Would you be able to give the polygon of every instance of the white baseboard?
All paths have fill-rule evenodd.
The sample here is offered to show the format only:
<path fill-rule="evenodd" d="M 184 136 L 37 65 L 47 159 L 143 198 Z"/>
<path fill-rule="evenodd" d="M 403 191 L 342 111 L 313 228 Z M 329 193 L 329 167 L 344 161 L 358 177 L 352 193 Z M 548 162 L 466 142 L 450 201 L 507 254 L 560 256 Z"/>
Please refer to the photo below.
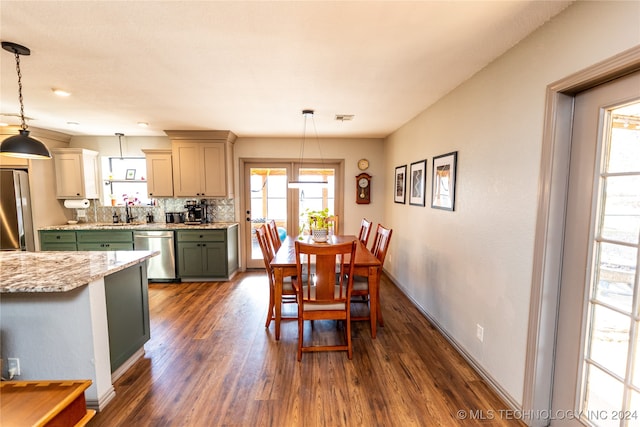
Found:
<path fill-rule="evenodd" d="M 405 288 L 399 285 L 393 276 L 384 271 L 384 273 L 387 277 L 413 304 L 420 312 L 456 350 L 467 362 L 487 383 L 510 408 L 515 411 L 521 411 L 522 407 L 489 373 L 485 371 L 483 367 L 448 333 L 440 323 L 426 312 L 414 298 L 410 296 Z"/>

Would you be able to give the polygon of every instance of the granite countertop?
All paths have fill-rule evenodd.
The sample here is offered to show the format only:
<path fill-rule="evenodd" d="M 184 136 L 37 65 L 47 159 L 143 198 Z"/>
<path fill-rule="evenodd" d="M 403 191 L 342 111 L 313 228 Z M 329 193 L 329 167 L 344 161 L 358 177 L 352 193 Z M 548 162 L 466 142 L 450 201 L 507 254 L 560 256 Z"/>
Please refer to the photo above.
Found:
<path fill-rule="evenodd" d="M 121 229 L 126 230 L 130 229 L 135 230 L 173 230 L 196 229 L 204 230 L 223 229 L 227 229 L 238 225 L 238 222 L 216 222 L 214 223 L 209 223 L 193 225 L 189 225 L 182 223 L 119 223 L 115 224 L 111 223 L 80 223 L 72 225 L 66 224 L 62 225 L 48 226 L 39 228 L 39 230 L 86 230 Z"/>
<path fill-rule="evenodd" d="M 41 252 L 5 251 L 0 253 L 0 293 L 66 292 L 85 285 L 148 259 L 159 254 L 159 251 L 106 251 L 84 252 Z"/>

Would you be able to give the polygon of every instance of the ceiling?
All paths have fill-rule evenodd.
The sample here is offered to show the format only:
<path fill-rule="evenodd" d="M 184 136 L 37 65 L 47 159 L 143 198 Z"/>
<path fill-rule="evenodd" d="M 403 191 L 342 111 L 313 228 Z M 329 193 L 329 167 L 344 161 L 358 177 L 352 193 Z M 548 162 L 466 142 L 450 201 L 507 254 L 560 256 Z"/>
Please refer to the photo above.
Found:
<path fill-rule="evenodd" d="M 163 130 L 231 130 L 240 137 L 301 136 L 303 129 L 302 109 L 314 109 L 315 130 L 320 137 L 385 137 L 490 63 L 572 2 L 558 1 L 254 1 L 1 1 L 0 6 L 0 39 L 30 47 L 32 55 L 20 57 L 25 111 L 31 127 L 58 131 L 72 135 L 164 135 Z M 14 56 L 0 50 L 0 122 L 19 123 L 17 76 Z M 53 95 L 52 87 L 72 92 L 66 99 Z M 355 115 L 352 121 L 337 121 L 334 116 L 344 114 Z M 138 121 L 150 123 L 146 130 L 137 125 Z"/>

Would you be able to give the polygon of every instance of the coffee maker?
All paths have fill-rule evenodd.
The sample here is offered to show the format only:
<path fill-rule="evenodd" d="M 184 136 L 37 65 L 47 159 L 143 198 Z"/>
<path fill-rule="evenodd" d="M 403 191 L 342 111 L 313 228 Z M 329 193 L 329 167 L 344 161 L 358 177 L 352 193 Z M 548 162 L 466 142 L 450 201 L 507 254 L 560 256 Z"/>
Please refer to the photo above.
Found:
<path fill-rule="evenodd" d="M 187 210 L 187 214 L 186 223 L 199 224 L 205 222 L 205 208 L 203 205 L 199 204 L 197 200 L 187 200 L 185 207 Z"/>

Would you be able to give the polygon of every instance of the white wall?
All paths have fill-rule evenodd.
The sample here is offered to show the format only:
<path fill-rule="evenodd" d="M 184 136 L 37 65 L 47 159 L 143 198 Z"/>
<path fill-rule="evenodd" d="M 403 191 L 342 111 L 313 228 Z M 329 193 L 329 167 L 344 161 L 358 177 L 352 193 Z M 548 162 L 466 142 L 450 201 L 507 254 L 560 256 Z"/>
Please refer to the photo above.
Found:
<path fill-rule="evenodd" d="M 577 2 L 525 40 L 387 138 L 384 155 L 386 176 L 385 187 L 385 219 L 394 232 L 385 267 L 399 286 L 447 333 L 516 404 L 522 404 L 529 304 L 532 276 L 532 261 L 546 85 L 640 43 L 640 2 Z M 394 167 L 429 158 L 427 189 L 430 197 L 432 157 L 458 150 L 458 165 L 455 212 L 405 205 L 394 204 L 392 198 Z M 484 326 L 484 343 L 476 338 L 476 324 Z"/>

